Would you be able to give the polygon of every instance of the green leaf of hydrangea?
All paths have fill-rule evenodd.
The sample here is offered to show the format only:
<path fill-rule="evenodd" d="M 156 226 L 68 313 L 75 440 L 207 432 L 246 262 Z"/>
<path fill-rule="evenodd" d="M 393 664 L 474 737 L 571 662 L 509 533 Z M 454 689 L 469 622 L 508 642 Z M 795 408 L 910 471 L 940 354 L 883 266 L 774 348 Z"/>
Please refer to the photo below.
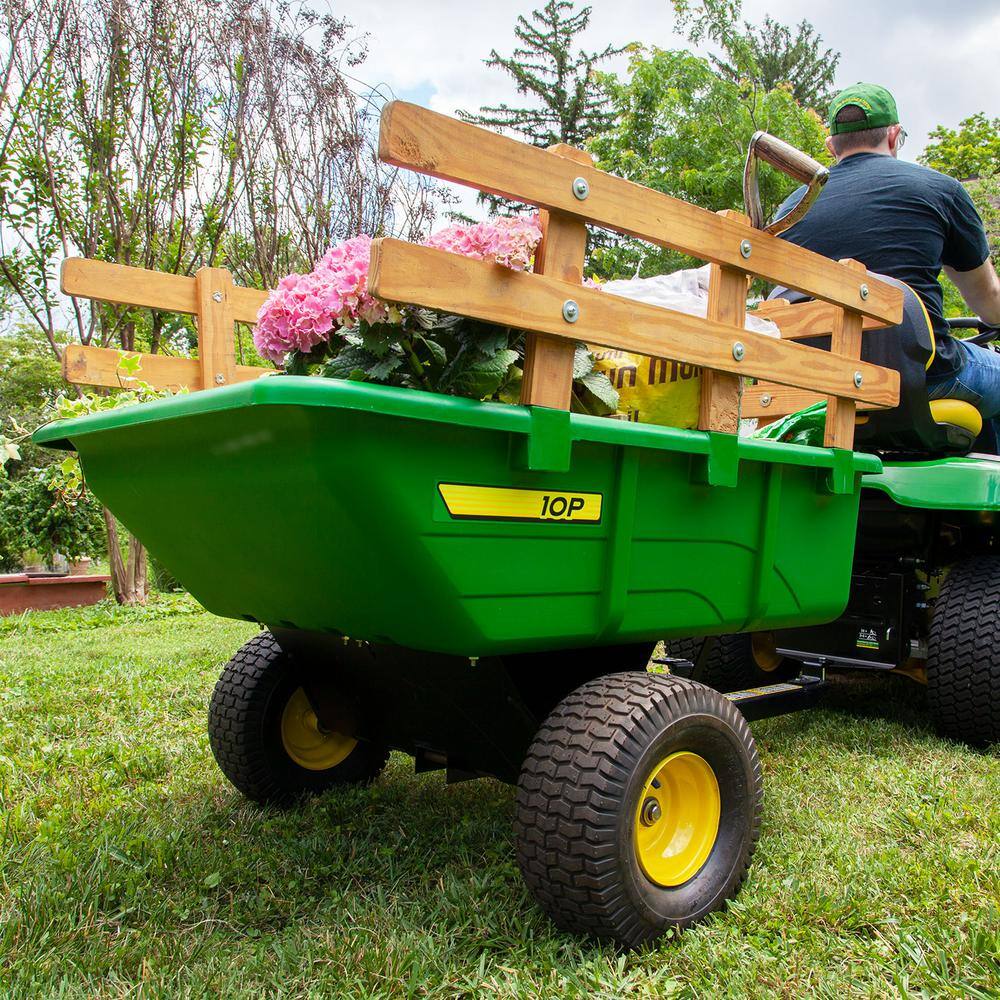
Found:
<path fill-rule="evenodd" d="M 586 407 L 588 412 L 595 415 L 605 415 L 616 411 L 619 404 L 619 394 L 606 375 L 602 372 L 592 371 L 582 378 L 576 381 L 574 387 Z"/>
<path fill-rule="evenodd" d="M 442 366 L 447 363 L 447 353 L 445 348 L 435 340 L 428 337 L 421 337 L 420 340 L 426 347 L 434 363 Z"/>
<path fill-rule="evenodd" d="M 593 356 L 585 344 L 579 343 L 575 345 L 573 365 L 573 379 L 576 380 L 582 379 L 594 370 L 594 361 Z"/>

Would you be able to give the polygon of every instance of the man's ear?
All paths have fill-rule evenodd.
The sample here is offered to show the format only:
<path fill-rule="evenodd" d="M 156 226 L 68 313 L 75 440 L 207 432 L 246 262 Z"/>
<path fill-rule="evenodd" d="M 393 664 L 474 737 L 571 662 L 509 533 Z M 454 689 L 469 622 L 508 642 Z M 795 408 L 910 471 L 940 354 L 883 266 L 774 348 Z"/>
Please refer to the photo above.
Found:
<path fill-rule="evenodd" d="M 835 150 L 832 140 L 832 137 L 828 136 L 825 140 L 825 146 L 829 154 L 836 160 L 837 156 Z"/>

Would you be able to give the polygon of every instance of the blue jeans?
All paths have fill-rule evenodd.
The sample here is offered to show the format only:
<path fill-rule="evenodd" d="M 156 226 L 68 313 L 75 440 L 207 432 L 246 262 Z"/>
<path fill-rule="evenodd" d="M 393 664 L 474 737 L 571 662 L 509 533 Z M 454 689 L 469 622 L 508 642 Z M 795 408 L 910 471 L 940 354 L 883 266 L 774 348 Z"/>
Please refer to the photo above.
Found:
<path fill-rule="evenodd" d="M 927 379 L 929 399 L 956 398 L 972 403 L 984 416 L 984 429 L 975 449 L 996 454 L 1000 440 L 1000 352 L 959 341 L 959 345 L 965 354 L 964 362 L 956 374 L 935 380 Z"/>

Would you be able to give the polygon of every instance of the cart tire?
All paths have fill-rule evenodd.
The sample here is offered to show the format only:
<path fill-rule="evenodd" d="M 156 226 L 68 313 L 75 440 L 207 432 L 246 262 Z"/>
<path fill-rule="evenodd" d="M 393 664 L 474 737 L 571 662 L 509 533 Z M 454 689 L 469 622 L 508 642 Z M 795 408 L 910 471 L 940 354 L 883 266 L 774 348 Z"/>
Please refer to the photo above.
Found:
<path fill-rule="evenodd" d="M 941 735 L 979 747 L 1000 741 L 1000 556 L 981 556 L 967 559 L 956 564 L 945 577 L 934 609 L 928 642 L 927 675 L 927 694 L 930 713 Z"/>
<path fill-rule="evenodd" d="M 685 928 L 723 906 L 742 884 L 759 835 L 762 801 L 761 771 L 754 741 L 744 717 L 724 696 L 702 684 L 674 676 L 631 672 L 602 677 L 582 685 L 563 700 L 541 726 L 531 746 L 518 783 L 515 828 L 520 869 L 538 903 L 560 928 L 637 947 L 658 937 L 670 928 Z"/>
<path fill-rule="evenodd" d="M 319 793 L 336 785 L 369 784 L 381 773 L 388 759 L 388 750 L 375 744 L 319 729 L 301 685 L 301 674 L 292 660 L 283 652 L 269 632 L 263 632 L 246 643 L 227 664 L 214 689 L 209 710 L 209 739 L 215 759 L 230 782 L 249 799 L 262 803 L 288 805 L 305 796 Z"/>
<path fill-rule="evenodd" d="M 706 637 L 671 639 L 665 642 L 668 655 L 690 661 L 695 666 L 684 675 L 723 693 L 789 680 L 797 674 L 798 666 L 794 661 L 778 659 L 769 670 L 762 667 L 754 656 L 752 636 L 745 633 Z"/>

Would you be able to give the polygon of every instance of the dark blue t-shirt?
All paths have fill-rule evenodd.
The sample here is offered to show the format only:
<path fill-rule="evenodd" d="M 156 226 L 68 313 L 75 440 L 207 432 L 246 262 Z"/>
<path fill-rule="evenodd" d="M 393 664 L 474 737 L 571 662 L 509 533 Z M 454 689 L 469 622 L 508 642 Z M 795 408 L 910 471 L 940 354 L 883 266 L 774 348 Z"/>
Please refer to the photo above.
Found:
<path fill-rule="evenodd" d="M 877 153 L 857 153 L 831 167 L 829 180 L 806 216 L 780 237 L 833 259 L 852 258 L 863 262 L 870 270 L 905 281 L 922 298 L 934 327 L 937 347 L 931 374 L 937 377 L 953 374 L 960 366 L 961 355 L 943 317 L 943 293 L 937 279 L 943 265 L 965 272 L 980 266 L 988 257 L 989 249 L 983 224 L 965 188 L 957 180 L 937 171 Z M 799 201 L 806 188 L 800 188 L 779 207 L 778 219 Z"/>

